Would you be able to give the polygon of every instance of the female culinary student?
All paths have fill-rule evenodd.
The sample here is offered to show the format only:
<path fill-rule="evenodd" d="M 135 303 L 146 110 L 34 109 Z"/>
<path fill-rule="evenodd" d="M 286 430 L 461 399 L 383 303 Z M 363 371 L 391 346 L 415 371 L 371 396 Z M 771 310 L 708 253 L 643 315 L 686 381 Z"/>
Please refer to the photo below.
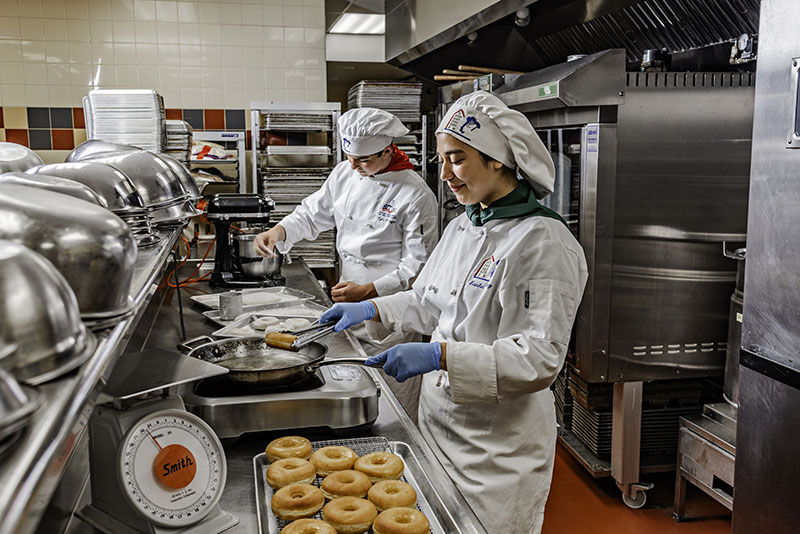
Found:
<path fill-rule="evenodd" d="M 255 241 L 256 250 L 263 256 L 271 255 L 274 246 L 285 255 L 297 241 L 316 239 L 320 233 L 333 228 L 337 228 L 336 247 L 341 260 L 341 279 L 331 290 L 334 302 L 356 302 L 408 289 L 438 240 L 437 202 L 431 190 L 416 172 L 405 153 L 392 143 L 393 139 L 408 134 L 409 130 L 392 114 L 376 108 L 359 108 L 344 113 L 339 119 L 338 124 L 342 147 L 347 159 L 336 166 L 320 189 L 303 200 L 301 205 L 271 229 L 258 235 Z M 408 412 L 416 419 L 420 379 L 416 379 L 403 385 L 391 379 L 388 383 Z M 368 354 L 376 354 L 390 346 L 371 343 L 362 327 L 354 331 Z"/>
<path fill-rule="evenodd" d="M 401 381 L 416 375 L 424 374 L 419 411 L 420 430 L 489 533 L 540 533 L 554 462 L 556 427 L 553 396 L 549 388 L 564 362 L 571 330 L 588 275 L 583 251 L 562 218 L 536 201 L 552 191 L 554 172 L 552 159 L 526 118 L 489 93 L 479 92 L 464 96 L 453 104 L 437 129 L 437 151 L 442 166 L 441 179 L 446 181 L 467 212 L 451 221 L 411 290 L 359 303 L 335 304 L 320 320 L 340 318 L 337 330 L 365 321 L 372 336 L 412 332 L 432 335 L 432 343 L 401 343 L 367 361 L 384 363 L 384 372 Z"/>

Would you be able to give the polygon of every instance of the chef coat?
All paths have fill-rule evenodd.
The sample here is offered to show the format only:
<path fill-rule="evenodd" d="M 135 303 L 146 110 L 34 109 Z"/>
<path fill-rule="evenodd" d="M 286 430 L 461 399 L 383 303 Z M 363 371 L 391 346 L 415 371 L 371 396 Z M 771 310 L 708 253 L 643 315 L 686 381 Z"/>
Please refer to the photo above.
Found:
<path fill-rule="evenodd" d="M 282 254 L 288 252 L 293 244 L 301 240 L 313 240 L 322 232 L 337 227 L 336 245 L 341 261 L 341 281 L 350 281 L 360 284 L 372 282 L 379 296 L 391 294 L 408 288 L 433 249 L 438 239 L 437 204 L 432 191 L 416 172 L 406 169 L 364 177 L 351 168 L 346 160 L 336 166 L 321 188 L 309 196 L 289 215 L 280 221 L 286 232 L 286 240 L 275 245 Z"/>
<path fill-rule="evenodd" d="M 451 222 L 411 290 L 375 299 L 381 323 L 370 321 L 367 327 L 373 334 L 395 332 L 383 341 L 412 332 L 432 335 L 432 341 L 446 342 L 447 370 L 424 374 L 419 413 L 419 428 L 436 455 L 489 533 L 540 533 L 554 462 L 556 426 L 553 396 L 549 388 L 563 365 L 575 316 L 587 278 L 586 260 L 580 246 L 561 220 L 544 216 L 490 220 L 477 227 L 463 214 Z"/>

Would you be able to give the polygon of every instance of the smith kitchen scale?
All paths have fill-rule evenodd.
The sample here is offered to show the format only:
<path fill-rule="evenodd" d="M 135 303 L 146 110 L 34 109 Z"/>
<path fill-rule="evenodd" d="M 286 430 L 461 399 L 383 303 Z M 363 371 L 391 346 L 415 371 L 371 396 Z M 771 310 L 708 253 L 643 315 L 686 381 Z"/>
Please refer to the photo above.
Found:
<path fill-rule="evenodd" d="M 225 373 L 224 368 L 178 354 L 159 351 L 123 355 L 105 391 L 114 400 L 97 406 L 89 422 L 89 438 L 91 503 L 78 512 L 77 516 L 101 532 L 117 534 L 216 534 L 235 526 L 240 520 L 220 508 L 218 503 L 226 483 L 226 459 L 221 443 L 212 428 L 197 416 L 186 411 L 182 400 L 179 396 L 162 394 L 168 387 Z"/>

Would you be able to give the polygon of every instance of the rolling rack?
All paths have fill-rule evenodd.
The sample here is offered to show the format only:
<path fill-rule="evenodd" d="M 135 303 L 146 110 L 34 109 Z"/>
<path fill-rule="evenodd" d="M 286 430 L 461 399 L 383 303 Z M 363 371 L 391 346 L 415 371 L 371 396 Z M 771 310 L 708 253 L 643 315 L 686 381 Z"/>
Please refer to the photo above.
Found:
<path fill-rule="evenodd" d="M 269 195 L 276 205 L 272 220 L 275 224 L 295 209 L 305 197 L 319 189 L 331 171 L 342 159 L 339 141 L 337 124 L 341 111 L 340 103 L 318 102 L 251 102 L 253 184 L 256 192 Z M 303 257 L 310 268 L 332 269 L 336 267 L 335 230 L 330 230 L 320 234 L 314 242 L 302 241 L 294 245 L 292 251 Z"/>

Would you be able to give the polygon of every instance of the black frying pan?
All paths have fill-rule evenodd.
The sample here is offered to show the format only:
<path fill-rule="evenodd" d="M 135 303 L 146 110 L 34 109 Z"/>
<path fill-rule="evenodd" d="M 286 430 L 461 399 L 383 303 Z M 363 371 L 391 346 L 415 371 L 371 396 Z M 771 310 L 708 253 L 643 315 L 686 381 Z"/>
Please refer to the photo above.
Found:
<path fill-rule="evenodd" d="M 228 368 L 230 372 L 218 378 L 228 382 L 251 389 L 262 389 L 274 387 L 288 387 L 305 382 L 320 366 L 334 364 L 346 364 L 365 365 L 364 359 L 340 359 L 323 361 L 328 349 L 325 345 L 314 342 L 302 347 L 298 352 L 269 347 L 261 336 L 247 337 L 215 341 L 206 335 L 182 343 L 178 348 L 188 352 L 188 356 Z M 194 346 L 199 342 L 204 342 L 199 346 Z M 381 363 L 374 367 L 382 367 Z"/>

